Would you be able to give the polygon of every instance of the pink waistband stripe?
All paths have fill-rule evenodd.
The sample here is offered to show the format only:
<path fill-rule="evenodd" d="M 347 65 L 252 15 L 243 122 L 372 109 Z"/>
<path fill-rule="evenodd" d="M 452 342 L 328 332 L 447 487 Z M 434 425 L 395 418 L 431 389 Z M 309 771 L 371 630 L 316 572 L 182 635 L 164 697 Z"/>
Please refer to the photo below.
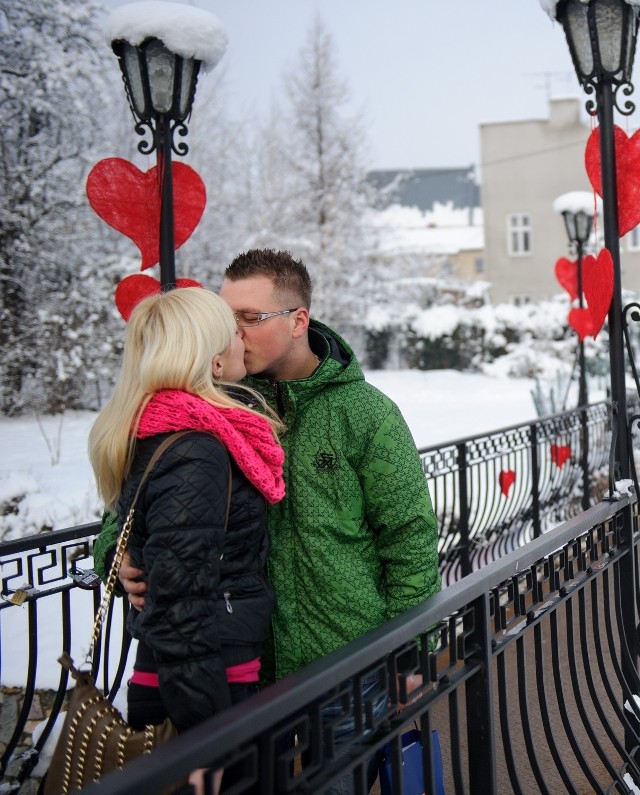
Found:
<path fill-rule="evenodd" d="M 226 675 L 228 683 L 249 683 L 258 681 L 261 664 L 260 658 L 258 657 L 248 662 L 232 666 L 226 667 Z M 152 687 L 159 687 L 159 678 L 157 673 L 134 670 L 129 680 L 130 684 Z"/>

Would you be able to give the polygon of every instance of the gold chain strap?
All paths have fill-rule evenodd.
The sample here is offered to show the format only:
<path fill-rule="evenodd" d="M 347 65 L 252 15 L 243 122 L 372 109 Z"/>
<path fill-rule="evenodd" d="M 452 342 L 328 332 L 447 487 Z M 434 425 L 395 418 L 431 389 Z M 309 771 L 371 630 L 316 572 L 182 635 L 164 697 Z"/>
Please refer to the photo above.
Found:
<path fill-rule="evenodd" d="M 116 550 L 106 583 L 100 605 L 95 617 L 89 648 L 85 660 L 86 664 L 91 665 L 93 661 L 93 655 L 100 635 L 102 624 L 114 591 L 120 567 L 126 550 L 129 537 L 132 528 L 136 504 L 143 485 L 154 466 L 170 445 L 191 431 L 181 431 L 173 434 L 162 442 L 156 450 L 145 469 L 135 494 L 121 533 L 118 538 Z"/>

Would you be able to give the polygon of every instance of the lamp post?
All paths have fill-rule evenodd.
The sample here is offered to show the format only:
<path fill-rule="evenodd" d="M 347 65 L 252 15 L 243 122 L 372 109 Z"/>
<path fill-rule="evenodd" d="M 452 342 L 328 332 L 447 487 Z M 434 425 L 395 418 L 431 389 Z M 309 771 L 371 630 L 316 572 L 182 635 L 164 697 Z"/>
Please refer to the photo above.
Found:
<path fill-rule="evenodd" d="M 553 204 L 553 209 L 563 217 L 570 247 L 576 251 L 577 289 L 579 308 L 584 309 L 583 280 L 583 259 L 585 247 L 590 238 L 593 224 L 593 195 L 586 192 L 572 192 L 558 197 Z M 578 351 L 579 378 L 578 405 L 580 409 L 581 437 L 581 464 L 583 481 L 582 486 L 582 509 L 587 510 L 590 506 L 590 492 L 588 462 L 588 447 L 589 441 L 587 417 L 588 395 L 584 346 L 583 336 L 579 334 Z"/>
<path fill-rule="evenodd" d="M 174 210 L 172 175 L 172 153 L 183 156 L 189 151 L 185 141 L 176 142 L 175 136 L 185 137 L 188 133 L 186 122 L 190 116 L 199 71 L 212 69 L 224 54 L 229 40 L 218 18 L 207 11 L 173 2 L 151 3 L 142 1 L 119 6 L 112 11 L 107 21 L 107 32 L 122 72 L 127 98 L 136 123 L 135 130 L 140 135 L 151 134 L 151 140 L 138 143 L 138 150 L 143 154 L 157 153 L 157 167 L 160 189 L 159 257 L 162 290 L 171 290 L 175 285 Z"/>
<path fill-rule="evenodd" d="M 181 155 L 188 153 L 188 147 L 184 141 L 176 145 L 173 139 L 176 129 L 182 137 L 187 134 L 186 120 L 190 113 L 195 91 L 200 62 L 192 58 L 184 58 L 172 52 L 157 38 L 148 38 L 137 47 L 124 40 L 112 41 L 112 48 L 118 59 L 121 70 L 130 107 L 136 121 L 135 131 L 140 135 L 151 132 L 151 141 L 144 140 L 139 143 L 138 150 L 145 155 L 157 151 L 157 166 L 160 188 L 160 224 L 159 235 L 160 279 L 163 292 L 174 288 L 176 280 L 175 267 L 173 190 L 172 175 L 172 150 Z"/>
<path fill-rule="evenodd" d="M 586 103 L 587 112 L 599 118 L 603 211 L 605 245 L 611 254 L 614 268 L 614 291 L 608 317 L 613 433 L 609 478 L 611 494 L 614 490 L 616 479 L 630 477 L 629 437 L 626 405 L 626 388 L 621 288 L 621 277 L 613 113 L 615 108 L 624 115 L 632 113 L 635 105 L 627 100 L 621 105 L 618 101 L 618 92 L 628 96 L 634 91 L 630 81 L 634 56 L 640 8 L 626 0 L 558 0 L 554 10 L 549 0 L 543 0 L 549 10 L 555 11 L 555 18 L 562 24 L 578 79 L 586 94 L 596 96 Z"/>
<path fill-rule="evenodd" d="M 626 388 L 617 191 L 613 117 L 614 107 L 625 116 L 634 111 L 633 103 L 627 100 L 620 104 L 617 97 L 620 93 L 627 97 L 633 92 L 631 77 L 640 11 L 636 0 L 556 0 L 540 0 L 548 12 L 562 24 L 578 79 L 586 94 L 596 96 L 585 104 L 590 115 L 596 114 L 599 120 L 604 232 L 605 244 L 613 259 L 614 277 L 613 296 L 608 315 L 612 418 L 612 438 L 609 471 L 609 493 L 614 499 L 615 481 L 619 478 L 628 479 L 631 471 L 629 432 L 626 402 Z M 621 612 L 621 641 L 627 645 L 622 662 L 623 676 L 630 682 L 637 677 L 638 644 L 636 598 L 636 576 L 633 549 L 634 526 L 631 505 L 624 508 L 618 539 L 619 547 L 626 550 L 620 561 L 620 572 L 616 586 Z M 628 727 L 625 731 L 625 745 L 630 752 L 637 742 L 637 733 Z"/>

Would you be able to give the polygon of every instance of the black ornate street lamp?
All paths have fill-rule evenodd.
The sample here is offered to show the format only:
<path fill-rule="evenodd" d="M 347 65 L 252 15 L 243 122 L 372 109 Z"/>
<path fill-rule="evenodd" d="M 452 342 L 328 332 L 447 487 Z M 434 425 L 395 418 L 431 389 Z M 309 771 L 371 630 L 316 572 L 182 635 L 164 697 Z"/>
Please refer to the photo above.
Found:
<path fill-rule="evenodd" d="M 587 94 L 596 94 L 586 104 L 587 111 L 599 119 L 604 233 L 606 247 L 611 254 L 614 268 L 614 284 L 613 297 L 608 316 L 611 380 L 611 393 L 614 429 L 610 473 L 610 492 L 613 493 L 615 480 L 630 478 L 630 456 L 629 431 L 626 408 L 626 379 L 625 372 L 619 236 L 613 113 L 615 107 L 621 114 L 628 115 L 636 108 L 629 100 L 619 101 L 633 92 L 631 73 L 635 51 L 638 21 L 640 8 L 628 0 L 558 0 L 555 9 L 555 18 L 562 24 L 578 79 Z"/>
<path fill-rule="evenodd" d="M 193 58 L 184 58 L 172 52 L 158 39 L 152 37 L 135 46 L 124 40 L 112 41 L 112 48 L 118 58 L 130 107 L 136 122 L 135 130 L 140 135 L 151 134 L 151 140 L 139 142 L 138 150 L 145 155 L 157 151 L 157 165 L 161 188 L 159 244 L 161 285 L 163 290 L 171 290 L 175 285 L 174 215 L 172 173 L 171 164 L 173 151 L 179 155 L 185 155 L 189 151 L 186 142 L 182 141 L 176 144 L 174 137 L 176 133 L 184 137 L 188 132 L 185 121 L 190 114 L 196 88 L 196 84 L 201 62 Z"/>
<path fill-rule="evenodd" d="M 575 192 L 558 197 L 554 203 L 554 209 L 563 217 L 570 247 L 576 254 L 578 307 L 584 310 L 583 277 L 583 260 L 585 248 L 590 238 L 593 225 L 593 211 L 586 208 L 594 204 L 592 195 L 585 192 Z M 578 406 L 581 410 L 581 466 L 583 475 L 582 494 L 582 509 L 587 510 L 590 506 L 590 490 L 588 466 L 588 448 L 589 440 L 587 416 L 588 395 L 584 346 L 583 336 L 579 333 L 578 352 L 579 377 Z"/>
<path fill-rule="evenodd" d="M 226 51 L 228 40 L 220 20 L 209 11 L 175 2 L 151 2 L 143 1 L 124 4 L 113 10 L 106 21 L 107 35 L 121 67 L 128 101 L 136 123 L 135 130 L 140 135 L 151 134 L 151 141 L 142 141 L 137 147 L 144 155 L 156 151 L 160 190 L 160 207 L 159 252 L 161 283 L 163 291 L 175 287 L 174 208 L 171 159 L 173 153 L 183 156 L 189 151 L 185 141 L 176 142 L 176 135 L 185 138 L 199 72 L 214 68 Z"/>
<path fill-rule="evenodd" d="M 605 245 L 612 257 L 614 272 L 613 296 L 608 315 L 611 380 L 612 438 L 609 472 L 609 495 L 614 500 L 616 479 L 629 479 L 631 472 L 631 449 L 626 400 L 626 385 L 617 193 L 613 114 L 615 108 L 625 116 L 634 111 L 633 102 L 619 100 L 632 94 L 631 73 L 634 57 L 640 8 L 635 4 L 638 0 L 559 0 L 553 7 L 553 0 L 540 0 L 562 24 L 579 81 L 586 93 L 596 97 L 586 103 L 587 111 L 599 119 L 603 212 Z M 633 554 L 634 522 L 631 504 L 625 510 L 614 543 L 628 552 L 621 557 L 618 585 L 624 583 L 625 592 L 632 598 L 624 598 L 620 589 L 617 593 L 621 606 L 621 637 L 625 650 L 622 661 L 623 675 L 629 683 L 636 680 L 638 653 L 635 558 Z M 637 742 L 637 731 L 625 728 L 625 745 L 630 752 Z"/>

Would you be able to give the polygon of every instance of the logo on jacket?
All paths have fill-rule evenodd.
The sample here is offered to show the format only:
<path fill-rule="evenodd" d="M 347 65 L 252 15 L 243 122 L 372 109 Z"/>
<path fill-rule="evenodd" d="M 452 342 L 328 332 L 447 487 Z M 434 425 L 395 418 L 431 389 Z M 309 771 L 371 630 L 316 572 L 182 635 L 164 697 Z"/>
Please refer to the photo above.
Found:
<path fill-rule="evenodd" d="M 332 453 L 318 451 L 315 457 L 314 464 L 318 472 L 330 472 L 336 470 L 338 466 L 338 462 L 336 456 Z"/>

